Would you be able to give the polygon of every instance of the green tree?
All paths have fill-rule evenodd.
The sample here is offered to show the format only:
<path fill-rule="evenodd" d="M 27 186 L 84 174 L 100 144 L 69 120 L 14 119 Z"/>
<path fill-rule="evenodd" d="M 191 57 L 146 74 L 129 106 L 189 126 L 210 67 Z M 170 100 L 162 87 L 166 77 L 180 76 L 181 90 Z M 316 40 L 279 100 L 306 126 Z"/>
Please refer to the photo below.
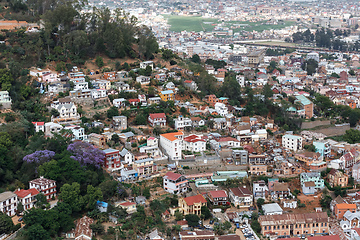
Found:
<path fill-rule="evenodd" d="M 87 192 L 85 196 L 84 197 L 84 201 L 86 209 L 90 210 L 90 211 L 95 209 L 97 200 L 98 201 L 101 201 L 103 198 L 102 192 L 100 188 L 98 187 L 93 187 L 92 185 L 88 185 L 87 188 Z"/>
<path fill-rule="evenodd" d="M 212 215 L 208 207 L 206 206 L 202 206 L 201 209 L 201 215 L 203 215 L 205 220 L 211 218 L 212 216 Z"/>
<path fill-rule="evenodd" d="M 135 125 L 146 125 L 147 123 L 147 119 L 145 115 L 141 113 L 140 113 L 136 115 L 134 122 Z"/>
<path fill-rule="evenodd" d="M 14 227 L 13 221 L 12 221 L 11 217 L 10 217 L 6 214 L 2 212 L 0 212 L 0 233 L 7 233 L 5 234 L 11 233 Z"/>
<path fill-rule="evenodd" d="M 46 208 L 48 205 L 48 203 L 46 197 L 43 193 L 41 193 L 35 196 L 36 201 L 35 206 L 42 209 Z"/>
<path fill-rule="evenodd" d="M 70 205 L 73 212 L 77 212 L 81 211 L 84 204 L 84 202 L 83 198 L 80 194 L 80 184 L 76 182 L 74 182 L 70 185 L 71 184 L 64 184 L 60 189 L 59 200 L 61 200 L 65 203 L 69 204 Z"/>
<path fill-rule="evenodd" d="M 26 230 L 25 234 L 28 238 L 30 240 L 34 240 L 45 239 L 43 240 L 51 239 L 49 233 L 39 224 L 35 224 L 31 226 Z"/>
<path fill-rule="evenodd" d="M 174 214 L 176 222 L 177 221 L 179 221 L 184 219 L 184 215 L 178 210 L 176 210 Z"/>
<path fill-rule="evenodd" d="M 263 86 L 262 93 L 265 97 L 266 98 L 271 98 L 273 96 L 273 92 L 270 85 L 268 84 L 266 84 Z"/>
<path fill-rule="evenodd" d="M 99 56 L 97 56 L 95 62 L 98 67 L 101 68 L 104 66 L 103 58 Z"/>
<path fill-rule="evenodd" d="M 119 138 L 118 134 L 113 134 L 111 138 L 112 142 L 113 140 L 116 145 L 117 142 L 118 144 L 120 140 L 120 136 Z"/>
<path fill-rule="evenodd" d="M 146 59 L 150 59 L 153 58 L 153 54 L 158 51 L 158 44 L 156 39 L 152 32 L 148 27 L 144 26 L 140 29 L 141 36 L 140 34 L 139 41 L 139 50 L 140 56 Z"/>
<path fill-rule="evenodd" d="M 193 62 L 199 64 L 201 63 L 201 59 L 200 59 L 199 55 L 196 54 L 194 55 L 189 59 Z"/>
<path fill-rule="evenodd" d="M 265 200 L 262 198 L 258 198 L 260 199 L 257 199 L 257 205 L 260 210 L 261 206 L 265 203 Z"/>
<path fill-rule="evenodd" d="M 186 221 L 188 222 L 188 226 L 193 227 L 198 226 L 199 224 L 199 220 L 200 220 L 199 216 L 198 216 L 195 214 L 189 214 L 185 216 Z"/>

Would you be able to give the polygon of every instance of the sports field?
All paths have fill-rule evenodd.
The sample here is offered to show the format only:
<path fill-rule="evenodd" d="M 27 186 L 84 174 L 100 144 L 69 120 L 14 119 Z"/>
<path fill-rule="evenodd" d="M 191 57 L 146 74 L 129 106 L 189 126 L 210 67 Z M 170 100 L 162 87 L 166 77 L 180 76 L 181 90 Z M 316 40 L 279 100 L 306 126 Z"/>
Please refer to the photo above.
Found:
<path fill-rule="evenodd" d="M 217 23 L 217 19 L 208 19 L 200 17 L 186 16 L 168 15 L 164 15 L 165 18 L 168 19 L 168 24 L 171 26 L 170 29 L 172 31 L 178 32 L 186 30 L 187 31 L 194 31 L 198 32 L 203 31 L 211 31 L 213 30 L 215 26 L 211 24 L 213 24 Z"/>

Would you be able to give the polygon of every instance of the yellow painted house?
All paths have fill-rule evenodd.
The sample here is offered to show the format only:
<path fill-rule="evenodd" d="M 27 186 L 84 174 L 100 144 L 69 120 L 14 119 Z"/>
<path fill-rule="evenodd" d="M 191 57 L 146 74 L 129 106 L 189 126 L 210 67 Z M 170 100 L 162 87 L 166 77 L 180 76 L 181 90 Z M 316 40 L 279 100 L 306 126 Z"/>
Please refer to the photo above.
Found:
<path fill-rule="evenodd" d="M 165 91 L 161 91 L 159 95 L 162 101 L 175 101 L 175 94 L 173 90 L 167 90 Z"/>

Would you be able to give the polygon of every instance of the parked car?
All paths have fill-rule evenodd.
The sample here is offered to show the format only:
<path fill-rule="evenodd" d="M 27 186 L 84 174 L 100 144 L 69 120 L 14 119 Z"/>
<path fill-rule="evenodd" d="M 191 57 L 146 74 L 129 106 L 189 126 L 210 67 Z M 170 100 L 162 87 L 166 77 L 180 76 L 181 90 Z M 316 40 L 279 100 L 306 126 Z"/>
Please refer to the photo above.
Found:
<path fill-rule="evenodd" d="M 213 224 L 214 222 L 214 220 L 212 218 L 209 222 L 209 224 Z"/>
<path fill-rule="evenodd" d="M 21 216 L 18 220 L 19 222 L 23 221 L 23 218 Z"/>

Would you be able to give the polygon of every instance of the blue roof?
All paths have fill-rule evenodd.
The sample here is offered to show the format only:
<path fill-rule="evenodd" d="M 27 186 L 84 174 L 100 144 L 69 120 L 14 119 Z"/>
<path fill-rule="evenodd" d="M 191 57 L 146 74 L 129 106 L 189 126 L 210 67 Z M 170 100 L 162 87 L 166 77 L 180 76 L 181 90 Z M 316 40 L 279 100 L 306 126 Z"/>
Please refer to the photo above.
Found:
<path fill-rule="evenodd" d="M 161 91 L 161 94 L 173 94 L 174 93 L 173 90 L 167 90 L 165 91 Z"/>
<path fill-rule="evenodd" d="M 108 207 L 108 203 L 100 201 L 98 201 L 96 202 L 97 206 L 102 206 L 100 207 L 107 208 Z"/>
<path fill-rule="evenodd" d="M 300 101 L 302 105 L 308 105 L 312 103 L 309 99 L 302 95 L 298 95 L 300 96 L 296 96 L 296 101 Z"/>

